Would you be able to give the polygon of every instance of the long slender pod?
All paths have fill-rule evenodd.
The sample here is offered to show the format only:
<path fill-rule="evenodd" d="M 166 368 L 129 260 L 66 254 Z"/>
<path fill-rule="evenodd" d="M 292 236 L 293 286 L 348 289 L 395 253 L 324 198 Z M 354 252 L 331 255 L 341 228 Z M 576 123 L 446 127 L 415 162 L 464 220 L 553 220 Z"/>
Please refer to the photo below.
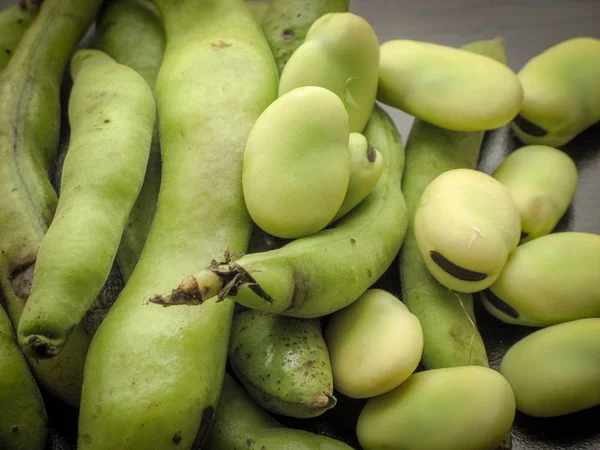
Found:
<path fill-rule="evenodd" d="M 407 211 L 400 185 L 404 166 L 404 154 L 400 136 L 392 120 L 380 108 L 375 108 L 364 134 L 372 145 L 380 151 L 384 159 L 383 173 L 377 185 L 369 196 L 333 227 L 304 238 L 297 239 L 279 249 L 261 253 L 248 254 L 235 261 L 216 262 L 195 275 L 188 276 L 172 294 L 154 296 L 149 300 L 160 304 L 197 303 L 217 295 L 221 298 L 231 295 L 244 306 L 269 312 L 297 317 L 319 317 L 343 308 L 359 298 L 391 265 L 401 246 L 407 227 Z"/>
<path fill-rule="evenodd" d="M 0 449 L 21 450 L 41 450 L 45 447 L 47 428 L 47 416 L 42 397 L 24 357 L 19 348 L 9 319 L 2 307 L 0 306 L 0 443 Z"/>
<path fill-rule="evenodd" d="M 309 29 L 313 22 L 325 14 L 339 12 L 348 12 L 349 0 L 271 0 L 262 20 L 262 26 L 274 56 L 280 74 L 293 53 L 304 41 Z"/>
<path fill-rule="evenodd" d="M 407 235 L 400 256 L 400 269 L 402 296 L 411 312 L 419 318 L 424 332 L 424 347 L 422 359 L 424 366 L 431 369 L 465 365 L 488 365 L 487 355 L 483 341 L 477 329 L 473 309 L 473 296 L 469 294 L 452 291 L 438 283 L 430 274 L 421 257 L 413 228 L 415 213 L 424 190 L 437 176 L 446 171 L 459 168 L 475 168 L 485 132 L 458 132 L 441 128 L 416 118 L 408 138 L 406 152 L 406 170 L 402 185 L 409 213 L 409 225 Z M 498 38 L 494 40 L 473 43 L 462 48 L 481 54 L 499 57 L 502 62 L 504 41 Z"/>
<path fill-rule="evenodd" d="M 91 24 L 100 4 L 100 0 L 45 0 L 35 20 L 24 35 L 8 65 L 0 77 L 0 209 L 0 282 L 7 312 L 14 326 L 18 325 L 20 316 L 29 293 L 38 249 L 54 213 L 57 198 L 48 176 L 57 149 L 60 120 L 59 88 L 69 59 L 80 39 Z M 39 382 L 50 392 L 74 406 L 78 405 L 85 357 L 91 336 L 83 324 L 75 330 L 70 343 L 60 357 L 51 361 L 33 362 L 32 369 Z"/>
<path fill-rule="evenodd" d="M 166 308 L 143 301 L 151 294 L 167 289 L 199 265 L 206 265 L 228 247 L 246 251 L 252 226 L 242 195 L 241 177 L 243 150 L 249 132 L 259 115 L 277 97 L 277 72 L 270 50 L 262 32 L 242 0 L 208 0 L 200 2 L 185 0 L 155 0 L 164 20 L 167 40 L 166 50 L 156 84 L 163 170 L 157 209 L 142 255 L 122 293 L 97 332 L 86 361 L 78 440 L 80 450 L 199 449 L 208 430 L 218 401 L 224 374 L 234 302 L 208 302 L 199 308 Z"/>
<path fill-rule="evenodd" d="M 97 19 L 96 46 L 121 64 L 131 67 L 143 76 L 150 87 L 154 90 L 156 78 L 163 58 L 165 43 L 164 29 L 160 15 L 152 3 L 145 0 L 112 0 L 105 1 Z M 140 256 L 155 213 L 160 184 L 161 167 L 160 152 L 160 144 L 157 125 L 152 142 L 144 183 L 128 219 L 117 254 L 117 262 L 125 280 L 129 278 Z"/>
<path fill-rule="evenodd" d="M 109 275 L 128 216 L 141 188 L 146 167 L 155 119 L 155 105 L 151 90 L 142 77 L 134 70 L 118 63 L 100 50 L 81 50 L 72 58 L 71 71 L 74 82 L 69 102 L 70 142 L 63 169 L 61 192 L 55 216 L 40 246 L 33 278 L 31 292 L 20 320 L 17 334 L 21 346 L 26 353 L 36 358 L 50 358 L 61 352 L 75 327 L 79 324 L 101 290 Z"/>
<path fill-rule="evenodd" d="M 0 11 L 0 71 L 4 69 L 14 53 L 24 34 L 36 17 L 38 9 L 35 4 L 30 7 L 23 3 L 18 3 L 10 6 Z"/>

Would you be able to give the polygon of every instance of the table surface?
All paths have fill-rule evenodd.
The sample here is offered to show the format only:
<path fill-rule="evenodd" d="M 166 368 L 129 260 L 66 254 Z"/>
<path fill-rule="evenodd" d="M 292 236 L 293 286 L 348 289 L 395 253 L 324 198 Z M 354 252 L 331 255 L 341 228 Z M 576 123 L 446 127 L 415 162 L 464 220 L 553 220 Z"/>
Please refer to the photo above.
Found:
<path fill-rule="evenodd" d="M 487 0 L 350 0 L 350 10 L 362 16 L 373 26 L 381 42 L 398 38 L 417 40 L 458 47 L 475 40 L 488 39 L 501 34 L 506 40 L 508 65 L 516 72 L 532 57 L 554 44 L 576 36 L 591 36 L 600 38 L 600 0 L 505 0 L 499 3 Z M 582 412 L 559 418 L 547 419 L 536 419 L 517 413 L 512 433 L 514 450 L 545 449 L 600 449 L 600 406 Z M 563 148 L 576 162 L 581 177 L 573 203 L 557 229 L 600 233 L 600 206 L 597 201 L 600 196 L 600 126 L 596 125 Z M 338 406 L 318 418 L 307 420 L 280 419 L 288 425 L 327 434 L 338 438 L 359 449 L 355 436 L 356 419 L 365 401 L 348 399 L 340 395 Z M 531 328 L 507 325 L 498 321 L 485 312 L 481 305 L 476 304 L 477 320 L 488 350 L 491 366 L 497 368 L 503 355 L 511 345 L 531 332 Z M 60 450 L 74 449 L 76 428 L 76 412 L 45 395 L 52 422 L 49 449 Z M 509 129 L 505 127 L 486 134 L 478 169 L 491 173 L 506 155 L 521 144 L 514 139 Z M 385 107 L 396 123 L 405 143 L 413 118 L 393 108 Z M 399 294 L 398 270 L 396 262 L 377 284 Z M 12 4 L 12 0 L 0 0 L 0 8 Z"/>

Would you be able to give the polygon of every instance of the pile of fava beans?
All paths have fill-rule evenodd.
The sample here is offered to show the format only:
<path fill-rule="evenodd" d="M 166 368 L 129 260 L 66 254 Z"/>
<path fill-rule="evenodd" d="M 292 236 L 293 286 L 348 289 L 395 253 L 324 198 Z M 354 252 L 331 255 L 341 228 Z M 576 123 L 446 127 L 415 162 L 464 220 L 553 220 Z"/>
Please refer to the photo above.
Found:
<path fill-rule="evenodd" d="M 273 0 L 269 3 L 232 0 L 24 0 L 0 13 L 0 450 L 42 450 L 47 447 L 49 418 L 41 391 L 78 410 L 78 450 L 270 450 L 351 449 L 341 440 L 282 425 L 288 418 L 310 419 L 336 407 L 338 395 L 365 401 L 354 430 L 363 450 L 508 450 L 516 412 L 546 418 L 566 415 L 600 405 L 600 234 L 554 231 L 578 189 L 578 169 L 561 147 L 600 120 L 600 39 L 576 36 L 533 56 L 517 74 L 506 65 L 507 43 L 501 36 L 456 48 L 402 39 L 380 42 L 369 22 L 348 11 L 348 0 Z M 509 324 L 538 328 L 507 350 L 498 370 L 491 368 L 474 314 L 474 295 L 488 313 Z M 490 175 L 476 168 L 485 132 L 508 125 L 521 144 Z M 380 103 L 415 116 L 406 145 Z M 401 296 L 374 286 L 389 269 L 399 270 Z M 57 155 L 62 116 L 70 135 L 64 163 Z M 107 288 L 117 269 L 124 282 L 113 297 Z M 63 77 L 72 81 L 67 104 L 59 102 Z M 79 45 L 94 25 L 93 45 Z M 60 183 L 51 183 L 58 166 Z"/>

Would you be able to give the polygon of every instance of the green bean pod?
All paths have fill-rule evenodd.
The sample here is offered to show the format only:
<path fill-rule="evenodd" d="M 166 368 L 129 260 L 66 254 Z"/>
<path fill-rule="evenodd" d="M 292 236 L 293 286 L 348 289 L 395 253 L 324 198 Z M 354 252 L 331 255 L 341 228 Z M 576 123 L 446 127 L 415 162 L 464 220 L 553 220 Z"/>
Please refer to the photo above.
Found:
<path fill-rule="evenodd" d="M 600 405 L 600 386 L 598 382 L 600 378 L 600 318 L 587 318 L 568 322 L 551 326 L 534 332 L 513 345 L 503 357 L 499 371 L 509 382 L 515 395 L 517 409 L 526 414 L 537 417 L 554 417 L 569 414 Z"/>
<path fill-rule="evenodd" d="M 394 390 L 369 400 L 361 412 L 357 424 L 357 435 L 360 443 L 365 450 L 408 448 L 416 450 L 442 450 L 451 449 L 472 450 L 495 449 L 510 431 L 515 415 L 515 399 L 509 383 L 496 371 L 485 367 L 465 366 L 428 370 L 416 373 Z"/>
<path fill-rule="evenodd" d="M 200 448 L 209 428 L 218 400 L 225 369 L 234 302 L 208 302 L 198 308 L 164 308 L 144 301 L 150 294 L 166 290 L 199 265 L 208 264 L 228 247 L 241 251 L 246 251 L 252 227 L 243 199 L 241 181 L 243 150 L 250 131 L 258 117 L 277 97 L 277 72 L 269 47 L 261 30 L 242 0 L 208 0 L 200 2 L 155 0 L 165 23 L 166 50 L 156 83 L 156 95 L 159 123 L 163 172 L 156 213 L 140 259 L 127 284 L 94 338 L 86 363 L 79 423 L 78 449 L 160 450 Z"/>
<path fill-rule="evenodd" d="M 254 17 L 258 25 L 262 25 L 263 21 L 265 17 L 269 6 L 268 2 L 257 0 L 246 0 L 246 3 Z"/>
<path fill-rule="evenodd" d="M 556 226 L 569 207 L 577 188 L 578 174 L 574 161 L 565 153 L 552 147 L 539 145 L 524 146 L 510 154 L 498 167 L 493 174 L 494 178 L 506 186 L 519 211 L 521 219 L 521 243 L 550 233 Z"/>
<path fill-rule="evenodd" d="M 405 40 L 392 40 L 381 45 L 381 58 L 377 98 L 384 103 L 440 127 L 457 131 L 479 131 L 497 128 L 510 122 L 519 113 L 523 100 L 523 93 L 519 80 L 511 69 L 500 62 L 469 51 L 430 43 Z"/>
<path fill-rule="evenodd" d="M 35 20 L 29 27 L 6 68 L 0 76 L 0 161 L 0 282 L 7 312 L 16 329 L 30 289 L 38 248 L 53 217 L 57 202 L 57 196 L 49 180 L 49 174 L 57 150 L 60 121 L 60 109 L 59 90 L 66 66 L 73 51 L 92 22 L 101 2 L 97 0 L 45 0 Z M 46 390 L 73 406 L 78 406 L 85 356 L 95 328 L 83 324 L 73 332 L 70 343 L 60 356 L 52 360 L 35 362 L 31 366 L 35 377 Z M 101 314 L 93 316 L 101 319 Z"/>
<path fill-rule="evenodd" d="M 147 163 L 155 116 L 155 107 L 152 92 L 142 77 L 134 70 L 118 63 L 100 50 L 83 50 L 76 53 L 72 60 L 71 71 L 74 82 L 69 101 L 69 120 L 71 128 L 69 148 L 64 162 L 60 196 L 55 216 L 40 246 L 34 273 L 31 292 L 22 314 L 17 333 L 21 348 L 30 356 L 42 359 L 56 356 L 64 347 L 73 329 L 79 324 L 101 290 L 109 275 L 128 216 L 141 188 Z"/>
<path fill-rule="evenodd" d="M 273 313 L 304 318 L 319 317 L 341 309 L 358 299 L 391 265 L 402 243 L 407 225 L 405 204 L 400 185 L 404 163 L 401 139 L 392 120 L 381 109 L 375 109 L 364 135 L 384 156 L 384 169 L 380 180 L 370 196 L 334 226 L 311 236 L 295 240 L 279 249 L 261 253 L 247 254 L 234 261 L 213 264 L 195 275 L 189 275 L 172 294 L 151 296 L 151 302 L 167 305 L 200 303 L 216 295 L 223 298 L 229 295 L 246 307 Z"/>
<path fill-rule="evenodd" d="M 317 417 L 335 406 L 337 400 L 333 395 L 333 380 L 328 351 L 322 335 L 321 325 L 318 319 L 300 319 L 276 315 L 254 310 L 246 310 L 234 316 L 230 341 L 229 358 L 233 371 L 256 403 L 272 413 L 301 418 Z"/>
<path fill-rule="evenodd" d="M 361 133 L 351 133 L 349 139 L 350 163 L 350 177 L 344 200 L 333 221 L 337 220 L 345 215 L 367 197 L 377 184 L 383 171 L 383 157 L 379 151 L 369 144 L 366 138 Z"/>
<path fill-rule="evenodd" d="M 37 13 L 37 8 L 33 7 L 36 5 L 28 5 L 20 3 L 9 6 L 0 12 L 0 72 L 6 67 L 10 59 L 14 53 L 24 34 L 36 17 Z"/>
<path fill-rule="evenodd" d="M 10 450 L 41 450 L 45 448 L 47 429 L 47 417 L 44 403 L 37 385 L 15 339 L 12 326 L 4 310 L 0 306 L 0 444 L 0 448 Z"/>
<path fill-rule="evenodd" d="M 97 20 L 96 46 L 119 63 L 131 67 L 143 76 L 153 91 L 164 52 L 165 38 L 162 20 L 154 5 L 144 0 L 113 0 L 104 3 Z M 140 256 L 155 213 L 160 184 L 161 169 L 160 152 L 160 144 L 157 124 L 153 137 L 143 186 L 132 209 L 122 236 L 117 256 L 117 262 L 125 280 L 129 278 Z"/>
<path fill-rule="evenodd" d="M 271 0 L 262 22 L 262 26 L 276 62 L 279 74 L 281 74 L 290 57 L 304 41 L 310 28 L 315 21 L 327 13 L 348 12 L 349 0 Z"/>
<path fill-rule="evenodd" d="M 379 42 L 375 32 L 366 20 L 357 15 L 348 12 L 326 14 L 315 21 L 306 35 L 306 39 L 290 58 L 281 75 L 279 90 L 280 96 L 302 86 L 321 86 L 335 93 L 343 102 L 348 114 L 350 132 L 362 132 L 371 114 L 375 102 L 379 68 Z"/>
<path fill-rule="evenodd" d="M 228 450 L 235 449 L 264 450 L 268 449 L 289 450 L 350 450 L 351 448 L 342 442 L 320 435 L 301 430 L 285 428 L 256 404 L 231 376 L 225 374 L 222 390 L 215 416 L 205 443 L 205 448 L 213 450 Z"/>
<path fill-rule="evenodd" d="M 408 209 L 409 225 L 406 238 L 400 253 L 400 274 L 403 299 L 411 312 L 419 318 L 424 334 L 424 344 L 422 362 L 425 367 L 431 369 L 467 365 L 488 365 L 487 355 L 483 341 L 477 328 L 473 308 L 473 299 L 471 294 L 450 291 L 436 280 L 429 272 L 420 254 L 414 231 L 414 217 L 423 192 L 434 179 L 445 171 L 460 168 L 474 168 L 477 163 L 484 132 L 456 132 L 416 119 L 407 140 L 406 157 L 406 167 L 402 187 Z M 479 51 L 483 55 L 496 56 L 505 54 L 505 40 L 500 38 L 475 42 L 462 47 L 469 51 Z"/>
<path fill-rule="evenodd" d="M 580 232 L 562 232 L 547 235 L 533 240 L 521 245 L 512 253 L 499 277 L 486 293 L 484 301 L 485 308 L 498 319 L 513 324 L 541 327 L 584 318 L 600 317 L 600 286 L 597 281 L 597 277 L 600 272 L 600 235 Z"/>
<path fill-rule="evenodd" d="M 517 74 L 524 91 L 524 101 L 520 112 L 513 122 L 512 127 L 517 137 L 527 145 L 537 144 L 559 147 L 569 142 L 586 129 L 600 120 L 600 90 L 597 83 L 600 78 L 600 39 L 589 37 L 577 37 L 557 44 L 544 51 L 530 60 Z"/>

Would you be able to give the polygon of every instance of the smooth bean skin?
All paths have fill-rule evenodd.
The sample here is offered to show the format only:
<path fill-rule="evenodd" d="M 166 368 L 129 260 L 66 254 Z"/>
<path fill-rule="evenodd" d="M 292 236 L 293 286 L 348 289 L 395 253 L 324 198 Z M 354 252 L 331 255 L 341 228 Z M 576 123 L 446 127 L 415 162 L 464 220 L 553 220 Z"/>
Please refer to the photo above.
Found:
<path fill-rule="evenodd" d="M 367 197 L 377 184 L 383 171 L 383 157 L 379 151 L 369 144 L 368 140 L 361 133 L 351 133 L 349 139 L 350 163 L 350 177 L 344 200 L 333 221 L 337 220 L 346 214 Z"/>
<path fill-rule="evenodd" d="M 578 174 L 574 161 L 565 153 L 552 147 L 539 145 L 524 146 L 510 154 L 498 167 L 492 176 L 503 184 L 509 191 L 519 211 L 521 219 L 521 243 L 550 233 L 555 227 L 570 205 L 577 188 Z"/>
<path fill-rule="evenodd" d="M 37 14 L 37 9 L 27 7 L 20 4 L 14 4 L 0 11 L 0 72 L 6 67 L 10 59 L 14 53 L 24 34 L 35 18 Z"/>
<path fill-rule="evenodd" d="M 331 366 L 328 351 L 322 335 L 319 319 L 299 319 L 252 310 L 246 310 L 235 315 L 232 326 L 229 351 L 229 360 L 236 375 L 256 403 L 272 413 L 299 418 L 317 417 L 336 405 L 336 400 L 333 394 L 333 383 Z"/>
<path fill-rule="evenodd" d="M 379 41 L 372 27 L 360 16 L 348 12 L 324 14 L 310 28 L 303 44 L 293 53 L 281 75 L 279 90 L 280 96 L 302 86 L 321 86 L 335 93 L 343 102 L 348 114 L 350 132 L 362 132 L 371 114 L 374 104 L 377 90 L 379 59 Z"/>
<path fill-rule="evenodd" d="M 505 264 L 509 254 L 518 244 L 520 237 L 520 218 L 518 210 L 508 190 L 499 182 L 485 173 L 470 169 L 454 169 L 443 173 L 430 183 L 423 193 L 415 214 L 414 224 L 415 234 L 421 256 L 430 272 L 440 283 L 451 289 L 462 292 L 474 292 L 487 288 L 496 280 Z M 434 251 L 455 266 L 446 270 L 435 259 Z M 467 275 L 460 274 L 456 267 L 474 272 L 481 276 L 471 278 Z"/>
<path fill-rule="evenodd" d="M 450 449 L 473 450 L 494 450 L 511 429 L 515 414 L 515 399 L 509 383 L 497 372 L 489 368 L 477 366 L 464 366 L 430 370 L 414 374 L 398 387 L 390 392 L 369 400 L 361 412 L 357 425 L 357 435 L 360 443 L 365 450 L 391 450 L 400 448 L 414 450 L 445 450 Z"/>
<path fill-rule="evenodd" d="M 348 150 L 348 116 L 340 99 L 327 89 L 315 86 L 309 86 L 296 89 L 280 97 L 261 114 L 251 131 L 244 152 L 242 183 L 245 202 L 249 213 L 255 223 L 268 233 L 281 238 L 297 238 L 313 234 L 324 228 L 333 218 L 343 203 L 350 177 L 350 154 Z"/>
<path fill-rule="evenodd" d="M 355 398 L 366 398 L 378 396 L 395 388 L 407 379 L 416 369 L 421 358 L 423 347 L 423 334 L 419 321 L 398 298 L 381 289 L 369 289 L 358 300 L 347 307 L 334 313 L 325 331 L 325 337 L 330 354 L 333 371 L 335 389 L 345 395 Z"/>
<path fill-rule="evenodd" d="M 229 450 L 242 448 L 252 450 L 351 450 L 351 448 L 342 442 L 323 436 L 300 430 L 285 428 L 252 400 L 244 390 L 231 376 L 225 374 L 221 393 L 215 416 L 209 431 L 204 448 L 214 450 Z"/>
<path fill-rule="evenodd" d="M 155 0 L 164 21 L 167 40 L 164 58 L 156 82 L 156 98 L 159 120 L 163 171 L 157 210 L 140 259 L 122 292 L 95 336 L 86 363 L 79 421 L 78 446 L 79 450 L 190 450 L 203 444 L 217 404 L 225 369 L 234 301 L 208 302 L 197 308 L 164 308 L 144 301 L 151 295 L 168 289 L 200 264 L 207 265 L 228 247 L 239 252 L 246 251 L 252 227 L 243 199 L 241 182 L 243 150 L 250 130 L 261 113 L 277 97 L 277 74 L 272 55 L 260 28 L 242 0 L 206 0 L 202 2 Z"/>
<path fill-rule="evenodd" d="M 23 36 L 8 64 L 0 76 L 0 211 L 0 283 L 7 313 L 16 329 L 30 291 L 38 250 L 55 212 L 57 196 L 49 178 L 58 148 L 60 125 L 60 86 L 72 53 L 91 24 L 100 6 L 101 0 L 44 0 L 36 17 Z M 100 307 L 80 326 L 74 330 L 68 345 L 58 357 L 43 361 L 32 361 L 30 366 L 37 380 L 45 390 L 74 407 L 79 405 L 84 362 L 91 339 L 106 310 Z"/>
<path fill-rule="evenodd" d="M 69 101 L 70 142 L 63 168 L 60 196 L 56 213 L 39 249 L 30 295 L 23 311 L 17 333 L 20 346 L 26 354 L 40 359 L 53 357 L 61 352 L 75 327 L 79 324 L 101 290 L 109 275 L 128 216 L 141 188 L 146 168 L 155 119 L 155 105 L 151 90 L 142 77 L 134 70 L 118 63 L 100 50 L 82 50 L 73 55 L 71 71 L 74 82 Z"/>
<path fill-rule="evenodd" d="M 304 41 L 310 28 L 314 22 L 325 14 L 348 11 L 349 0 L 271 0 L 262 22 L 263 29 L 277 65 L 280 75 L 292 55 Z"/>
<path fill-rule="evenodd" d="M 512 124 L 516 136 L 527 145 L 537 144 L 559 147 L 569 142 L 586 129 L 600 120 L 600 39 L 589 37 L 577 37 L 554 45 L 530 60 L 517 74 L 524 91 L 524 101 L 519 115 Z"/>
<path fill-rule="evenodd" d="M 267 11 L 269 7 L 269 2 L 264 2 L 257 0 L 246 0 L 246 3 L 257 23 L 257 24 L 261 25 L 266 15 Z"/>
<path fill-rule="evenodd" d="M 593 317 L 600 317 L 600 286 L 596 280 L 600 271 L 600 236 L 592 233 L 576 232 L 562 232 L 547 235 L 533 240 L 519 246 L 510 256 L 502 272 L 496 282 L 490 286 L 490 290 L 503 304 L 487 295 L 484 301 L 485 308 L 498 319 L 513 324 L 542 327 L 578 319 Z"/>
<path fill-rule="evenodd" d="M 8 317 L 0 305 L 0 445 L 0 449 L 13 450 L 41 450 L 45 448 L 47 429 L 47 415 L 41 394 L 15 338 L 12 326 Z"/>
<path fill-rule="evenodd" d="M 572 413 L 600 405 L 600 323 L 600 318 L 587 318 L 550 326 L 534 332 L 513 345 L 504 356 L 499 371 L 509 382 L 515 395 L 517 409 L 526 414 L 537 417 L 554 417 Z"/>
<path fill-rule="evenodd" d="M 152 90 L 162 61 L 165 45 L 165 35 L 161 17 L 153 4 L 145 0 L 117 0 L 104 3 L 96 22 L 96 46 L 119 63 L 132 68 L 142 75 Z M 144 183 L 128 218 L 117 254 L 117 262 L 125 281 L 129 278 L 138 260 L 147 237 L 156 208 L 161 176 L 160 142 L 156 123 L 150 151 Z"/>
<path fill-rule="evenodd" d="M 440 127 L 457 131 L 479 131 L 497 128 L 510 122 L 519 112 L 523 99 L 523 92 L 520 83 L 513 71 L 503 64 L 490 58 L 465 50 L 429 43 L 406 40 L 392 40 L 381 45 L 381 58 L 379 75 L 378 100 Z"/>

